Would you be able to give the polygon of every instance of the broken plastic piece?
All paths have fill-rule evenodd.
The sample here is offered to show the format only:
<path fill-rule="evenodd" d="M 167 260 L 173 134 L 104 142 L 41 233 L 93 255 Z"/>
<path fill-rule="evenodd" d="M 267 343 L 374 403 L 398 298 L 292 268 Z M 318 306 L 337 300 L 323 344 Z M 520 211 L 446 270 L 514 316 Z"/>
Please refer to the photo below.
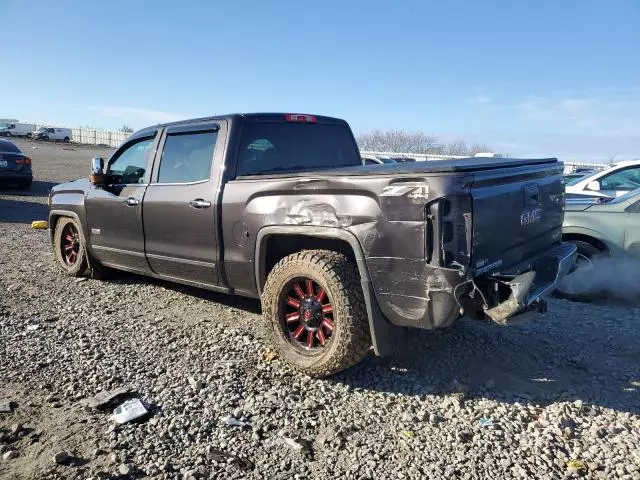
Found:
<path fill-rule="evenodd" d="M 114 401 L 118 397 L 125 395 L 131 392 L 131 387 L 121 387 L 116 389 L 108 391 L 103 391 L 99 393 L 92 397 L 86 398 L 81 400 L 81 404 L 82 404 L 91 408 L 100 408 L 105 406 Z"/>
<path fill-rule="evenodd" d="M 228 426 L 244 427 L 249 425 L 249 423 L 240 421 L 233 417 L 234 416 L 228 415 L 230 416 L 224 417 L 220 420 Z"/>
<path fill-rule="evenodd" d="M 114 410 L 113 417 L 116 423 L 123 424 L 142 417 L 149 412 L 139 399 L 132 399 L 126 401 Z"/>
<path fill-rule="evenodd" d="M 41 220 L 43 221 L 33 221 L 31 225 L 33 229 L 47 229 L 48 227 L 48 223 L 49 222 Z"/>
<path fill-rule="evenodd" d="M 482 418 L 478 420 L 478 424 L 482 427 L 489 427 L 493 425 L 493 420 L 485 418 Z"/>

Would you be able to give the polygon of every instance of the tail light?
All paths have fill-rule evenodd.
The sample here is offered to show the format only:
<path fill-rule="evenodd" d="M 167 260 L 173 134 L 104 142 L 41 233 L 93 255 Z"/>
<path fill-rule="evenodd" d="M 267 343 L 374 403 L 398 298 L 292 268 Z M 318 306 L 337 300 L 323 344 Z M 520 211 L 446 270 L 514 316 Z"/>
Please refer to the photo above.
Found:
<path fill-rule="evenodd" d="M 26 157 L 21 157 L 16 160 L 15 161 L 16 164 L 21 165 L 31 165 L 32 162 L 30 158 Z"/>
<path fill-rule="evenodd" d="M 285 114 L 285 121 L 289 122 L 304 123 L 316 123 L 316 118 L 314 115 L 304 114 L 293 114 L 289 113 L 291 114 Z"/>
<path fill-rule="evenodd" d="M 455 196 L 443 197 L 426 205 L 427 234 L 426 239 L 426 261 L 433 265 L 448 266 L 455 262 L 462 265 L 468 265 L 472 248 L 471 237 L 472 233 L 471 214 L 471 197 L 464 196 Z"/>

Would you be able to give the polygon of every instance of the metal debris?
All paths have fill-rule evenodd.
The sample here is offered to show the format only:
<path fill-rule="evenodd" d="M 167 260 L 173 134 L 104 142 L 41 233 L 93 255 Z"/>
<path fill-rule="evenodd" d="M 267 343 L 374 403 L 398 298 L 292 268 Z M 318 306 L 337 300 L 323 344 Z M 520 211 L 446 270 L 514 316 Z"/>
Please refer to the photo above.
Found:
<path fill-rule="evenodd" d="M 131 393 L 132 390 L 131 387 L 121 387 L 116 389 L 108 391 L 103 391 L 99 393 L 92 397 L 82 399 L 80 403 L 88 407 L 98 409 L 108 405 L 118 398 L 127 394 Z"/>

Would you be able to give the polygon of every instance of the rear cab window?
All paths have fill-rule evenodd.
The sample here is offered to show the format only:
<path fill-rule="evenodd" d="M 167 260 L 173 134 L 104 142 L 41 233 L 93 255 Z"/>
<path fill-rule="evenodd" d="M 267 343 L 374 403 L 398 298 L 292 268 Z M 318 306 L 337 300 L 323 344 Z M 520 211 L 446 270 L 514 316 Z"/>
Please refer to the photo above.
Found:
<path fill-rule="evenodd" d="M 314 170 L 362 165 L 362 160 L 350 130 L 346 124 L 309 123 L 283 122 L 248 122 L 243 125 L 238 156 L 237 175 L 242 176 L 292 172 L 304 170 Z"/>

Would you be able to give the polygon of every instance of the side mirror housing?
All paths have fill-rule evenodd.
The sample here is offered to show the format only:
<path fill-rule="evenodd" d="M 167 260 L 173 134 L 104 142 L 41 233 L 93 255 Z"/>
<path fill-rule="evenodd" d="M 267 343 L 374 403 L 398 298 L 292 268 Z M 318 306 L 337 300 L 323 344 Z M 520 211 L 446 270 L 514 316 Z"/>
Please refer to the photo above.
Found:
<path fill-rule="evenodd" d="M 586 188 L 589 190 L 594 191 L 600 191 L 601 187 L 600 182 L 596 180 L 588 183 Z"/>
<path fill-rule="evenodd" d="M 90 182 L 94 185 L 102 185 L 104 178 L 104 159 L 100 157 L 96 157 L 91 160 L 91 172 L 89 176 Z"/>

